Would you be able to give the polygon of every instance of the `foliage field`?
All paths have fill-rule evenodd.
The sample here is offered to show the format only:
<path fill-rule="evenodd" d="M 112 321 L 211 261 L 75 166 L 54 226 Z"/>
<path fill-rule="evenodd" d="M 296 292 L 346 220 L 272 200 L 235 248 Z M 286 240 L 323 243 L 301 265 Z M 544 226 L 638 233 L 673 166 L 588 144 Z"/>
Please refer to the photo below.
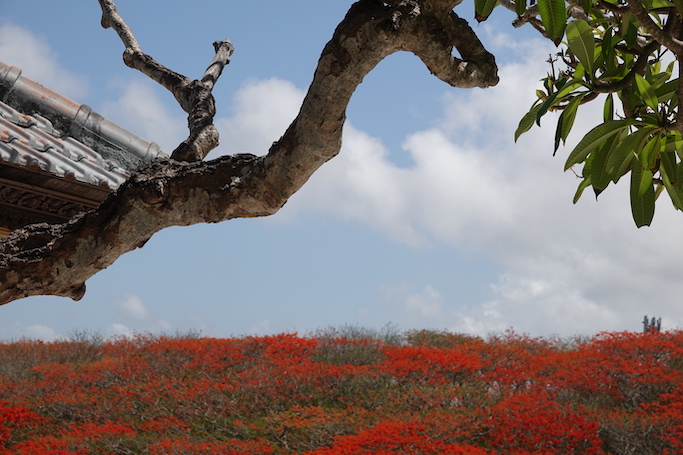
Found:
<path fill-rule="evenodd" d="M 532 338 L 511 332 L 486 339 L 437 331 L 418 331 L 373 338 L 369 331 L 329 329 L 305 337 L 294 334 L 216 339 L 193 336 L 139 336 L 106 340 L 96 336 L 78 336 L 52 343 L 28 340 L 0 343 L 0 454 L 207 454 L 236 455 L 259 454 L 353 455 L 368 454 L 539 454 L 683 454 L 683 332 L 650 333 L 604 333 L 585 339 Z"/>

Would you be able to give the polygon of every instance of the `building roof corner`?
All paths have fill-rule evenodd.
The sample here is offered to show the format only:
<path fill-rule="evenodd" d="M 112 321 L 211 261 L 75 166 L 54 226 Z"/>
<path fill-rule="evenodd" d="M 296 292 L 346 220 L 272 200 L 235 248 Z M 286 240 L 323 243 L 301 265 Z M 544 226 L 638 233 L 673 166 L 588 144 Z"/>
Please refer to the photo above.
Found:
<path fill-rule="evenodd" d="M 62 222 L 81 212 L 96 207 L 138 169 L 158 157 L 167 156 L 156 143 L 147 141 L 93 111 L 89 106 L 77 103 L 22 75 L 21 69 L 0 62 L 0 237 L 21 226 L 38 222 Z"/>

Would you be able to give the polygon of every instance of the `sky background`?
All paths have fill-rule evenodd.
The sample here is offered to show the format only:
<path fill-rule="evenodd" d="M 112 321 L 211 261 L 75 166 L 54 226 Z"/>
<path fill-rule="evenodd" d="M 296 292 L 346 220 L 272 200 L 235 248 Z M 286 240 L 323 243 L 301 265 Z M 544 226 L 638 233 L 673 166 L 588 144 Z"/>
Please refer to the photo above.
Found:
<path fill-rule="evenodd" d="M 327 164 L 273 217 L 167 229 L 156 234 L 142 249 L 126 254 L 87 282 L 87 294 L 78 302 L 56 297 L 31 297 L 0 307 L 0 339 L 36 338 L 51 340 L 83 329 L 113 336 L 144 332 L 201 331 L 202 335 L 219 337 L 288 332 L 310 333 L 316 329 L 349 324 L 379 329 L 390 322 L 402 330 L 428 328 L 483 335 L 510 329 L 534 336 L 592 334 L 602 331 L 641 330 L 643 315 L 661 316 L 666 330 L 683 327 L 681 264 L 681 216 L 664 197 L 659 201 L 653 227 L 637 229 L 631 219 L 627 180 L 595 199 L 588 191 L 576 206 L 571 203 L 578 179 L 562 170 L 567 154 L 584 133 L 601 120 L 601 104 L 583 106 L 567 145 L 553 158 L 554 119 L 549 117 L 514 144 L 512 133 L 532 103 L 554 47 L 529 27 L 512 28 L 513 13 L 498 8 L 487 22 L 476 26 L 469 1 L 455 10 L 470 22 L 487 49 L 497 57 L 501 82 L 494 89 L 454 89 L 434 77 L 414 55 L 403 53 L 390 56 L 366 77 L 350 103 L 341 154 Z M 119 0 L 118 9 L 135 34 L 143 50 L 173 70 L 193 78 L 200 77 L 213 55 L 212 41 L 230 38 L 237 49 L 215 89 L 221 145 L 210 157 L 239 152 L 265 153 L 296 115 L 322 49 L 350 5 L 351 0 L 302 0 L 249 2 L 216 0 Z M 101 29 L 97 0 L 31 1 L 0 0 L 0 61 L 23 68 L 23 74 L 94 110 L 171 152 L 186 135 L 186 118 L 169 93 L 121 62 L 123 46 L 114 31 Z"/>

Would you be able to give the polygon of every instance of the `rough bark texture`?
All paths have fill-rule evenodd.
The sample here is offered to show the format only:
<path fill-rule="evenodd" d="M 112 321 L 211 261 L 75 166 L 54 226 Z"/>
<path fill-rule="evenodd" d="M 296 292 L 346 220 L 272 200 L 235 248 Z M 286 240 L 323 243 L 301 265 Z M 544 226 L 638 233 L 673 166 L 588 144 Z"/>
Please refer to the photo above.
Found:
<path fill-rule="evenodd" d="M 215 43 L 216 56 L 201 81 L 193 81 L 166 68 L 141 51 L 132 33 L 119 16 L 111 0 L 99 0 L 103 10 L 103 26 L 115 28 L 126 48 L 124 59 L 126 64 L 141 71 L 171 91 L 189 116 L 190 137 L 179 146 L 170 159 L 156 161 L 132 177 L 100 206 L 61 225 L 37 224 L 17 231 L 0 242 L 0 305 L 30 295 L 56 295 L 79 299 L 85 294 L 85 280 L 111 264 L 124 253 L 140 247 L 156 232 L 167 227 L 207 222 L 217 222 L 240 217 L 266 216 L 276 213 L 319 167 L 339 153 L 346 108 L 352 94 L 363 79 L 383 58 L 397 51 L 410 51 L 419 56 L 434 75 L 455 87 L 489 87 L 499 82 L 494 57 L 486 51 L 468 24 L 453 12 L 459 0 L 411 0 L 391 1 L 363 0 L 353 4 L 322 53 L 312 82 L 299 113 L 279 141 L 262 157 L 247 154 L 226 156 L 207 162 L 200 161 L 217 143 L 218 137 L 212 121 L 215 112 L 211 90 L 232 52 L 229 41 Z M 461 58 L 453 56 L 454 47 Z"/>

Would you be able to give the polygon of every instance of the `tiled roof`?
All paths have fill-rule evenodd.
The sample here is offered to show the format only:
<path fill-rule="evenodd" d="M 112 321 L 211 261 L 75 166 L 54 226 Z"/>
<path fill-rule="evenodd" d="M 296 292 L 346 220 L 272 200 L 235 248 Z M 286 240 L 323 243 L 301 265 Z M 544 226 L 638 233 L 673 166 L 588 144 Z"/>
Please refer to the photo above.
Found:
<path fill-rule="evenodd" d="M 0 102 L 0 160 L 17 165 L 29 168 L 33 167 L 60 177 L 70 178 L 97 186 L 105 185 L 112 189 L 118 188 L 130 175 L 116 163 L 105 159 L 92 149 L 71 137 L 60 138 L 52 123 L 39 115 L 24 115 L 4 103 Z"/>
<path fill-rule="evenodd" d="M 57 177 L 70 178 L 96 186 L 106 186 L 115 190 L 139 167 L 159 156 L 165 155 L 157 144 L 146 141 L 96 113 L 86 105 L 80 105 L 21 75 L 21 69 L 0 62 L 0 161 L 17 166 L 41 170 Z"/>

